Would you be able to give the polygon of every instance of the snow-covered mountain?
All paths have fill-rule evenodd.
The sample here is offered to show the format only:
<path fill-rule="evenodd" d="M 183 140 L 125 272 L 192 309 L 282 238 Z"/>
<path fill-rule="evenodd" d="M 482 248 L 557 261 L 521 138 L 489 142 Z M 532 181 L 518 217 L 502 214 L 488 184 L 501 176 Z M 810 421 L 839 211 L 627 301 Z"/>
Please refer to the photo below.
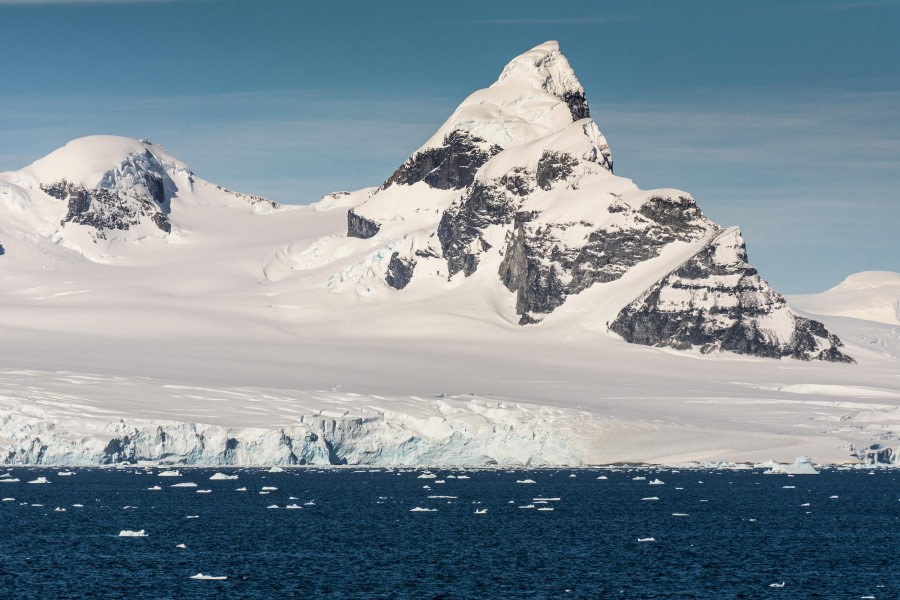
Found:
<path fill-rule="evenodd" d="M 470 95 L 428 141 L 375 187 L 331 194 L 311 206 L 286 206 L 222 189 L 195 176 L 187 165 L 152 143 L 109 136 L 82 138 L 21 170 L 0 176 L 0 462 L 106 463 L 119 461 L 166 460 L 213 464 L 321 463 L 436 464 L 589 464 L 631 461 L 793 460 L 799 454 L 830 462 L 861 460 L 895 462 L 900 446 L 900 383 L 891 335 L 900 339 L 900 328 L 867 320 L 865 332 L 839 318 L 794 312 L 751 266 L 739 230 L 712 223 L 688 193 L 672 189 L 644 191 L 614 172 L 610 147 L 591 117 L 586 93 L 555 42 L 547 42 L 512 60 L 493 84 Z"/>
<path fill-rule="evenodd" d="M 841 317 L 847 317 L 883 323 L 891 325 L 900 325 L 900 273 L 881 271 L 869 271 L 851 275 L 834 287 L 819 294 L 795 295 L 791 297 L 791 302 L 800 308 L 811 313 Z"/>

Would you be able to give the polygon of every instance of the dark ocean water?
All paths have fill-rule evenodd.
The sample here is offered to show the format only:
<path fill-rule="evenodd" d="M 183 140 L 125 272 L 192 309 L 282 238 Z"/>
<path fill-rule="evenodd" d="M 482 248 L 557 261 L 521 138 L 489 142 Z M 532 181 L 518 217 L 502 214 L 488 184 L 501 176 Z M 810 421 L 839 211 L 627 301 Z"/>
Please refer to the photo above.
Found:
<path fill-rule="evenodd" d="M 60 477 L 55 470 L 11 469 L 21 483 L 0 483 L 0 497 L 16 499 L 0 503 L 0 598 L 793 598 L 900 598 L 900 472 L 830 471 L 817 476 L 766 476 L 757 471 L 689 471 L 549 470 L 468 472 L 469 479 L 448 478 L 461 470 L 434 470 L 439 479 L 419 479 L 420 472 L 355 472 L 348 470 L 289 469 L 282 473 L 228 468 L 239 480 L 210 481 L 211 469 L 183 469 L 181 478 L 166 478 L 134 469 L 78 469 L 75 476 Z M 146 530 L 147 538 L 118 537 L 122 529 Z M 191 580 L 197 572 L 228 577 L 225 581 Z M 26 484 L 41 475 L 52 481 L 49 485 Z M 178 482 L 197 482 L 198 488 L 171 488 Z M 409 512 L 413 507 L 436 508 L 438 512 Z M 648 485 L 657 476 L 666 485 Z M 264 485 L 279 489 L 259 494 Z M 656 542 L 637 542 L 652 535 Z"/>

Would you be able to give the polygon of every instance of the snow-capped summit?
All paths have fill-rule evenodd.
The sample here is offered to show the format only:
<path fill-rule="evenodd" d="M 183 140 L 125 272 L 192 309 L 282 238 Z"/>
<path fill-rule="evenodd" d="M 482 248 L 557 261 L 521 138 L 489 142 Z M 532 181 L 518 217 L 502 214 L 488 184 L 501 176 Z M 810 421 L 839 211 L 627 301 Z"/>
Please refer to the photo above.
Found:
<path fill-rule="evenodd" d="M 0 210 L 5 205 L 15 216 L 26 228 L 37 231 L 43 237 L 95 259 L 103 257 L 111 243 L 116 241 L 129 243 L 151 239 L 169 239 L 178 229 L 172 219 L 173 203 L 196 201 L 195 186 L 230 198 L 216 201 L 225 204 L 235 200 L 274 207 L 274 203 L 258 198 L 233 193 L 196 178 L 188 165 L 171 155 L 162 147 L 148 141 L 113 135 L 96 135 L 75 139 L 19 171 L 0 173 Z"/>
<path fill-rule="evenodd" d="M 630 180 L 614 175 L 608 143 L 590 116 L 584 90 L 556 42 L 546 42 L 512 59 L 492 86 L 472 93 L 426 143 L 409 157 L 378 189 L 350 197 L 347 233 L 371 253 L 364 273 L 350 280 L 357 293 L 373 294 L 374 278 L 399 291 L 410 286 L 438 294 L 470 278 L 473 295 L 501 286 L 514 295 L 508 301 L 520 325 L 542 322 L 574 296 L 585 294 L 601 298 L 592 317 L 630 342 L 707 352 L 724 350 L 760 356 L 849 361 L 838 349 L 843 343 L 819 323 L 794 315 L 784 301 L 746 261 L 743 241 L 737 229 L 726 230 L 706 218 L 689 193 L 672 189 L 642 191 Z"/>
<path fill-rule="evenodd" d="M 819 294 L 791 296 L 791 301 L 804 310 L 820 315 L 839 316 L 878 322 L 893 325 L 900 325 L 900 273 L 885 271 L 867 271 L 850 275 L 839 284 Z"/>

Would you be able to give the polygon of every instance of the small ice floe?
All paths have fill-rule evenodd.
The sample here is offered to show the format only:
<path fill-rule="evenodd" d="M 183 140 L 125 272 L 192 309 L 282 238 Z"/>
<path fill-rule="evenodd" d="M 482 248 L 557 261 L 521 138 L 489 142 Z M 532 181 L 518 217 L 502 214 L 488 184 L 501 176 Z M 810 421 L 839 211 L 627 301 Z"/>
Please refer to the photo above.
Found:
<path fill-rule="evenodd" d="M 277 491 L 278 489 L 277 487 L 269 486 L 263 486 L 261 489 L 264 491 Z"/>
<path fill-rule="evenodd" d="M 552 507 L 541 507 L 536 509 L 539 511 L 554 511 L 554 508 Z"/>
<path fill-rule="evenodd" d="M 654 537 L 647 537 L 645 538 L 638 538 L 637 541 L 640 542 L 654 542 L 656 541 Z"/>
<path fill-rule="evenodd" d="M 531 479 L 525 479 L 523 480 L 517 480 L 516 483 L 519 484 L 536 484 L 536 481 Z"/>
<path fill-rule="evenodd" d="M 313 501 L 309 501 L 305 503 L 304 502 L 304 506 L 315 506 L 315 502 Z"/>
<path fill-rule="evenodd" d="M 643 501 L 658 501 L 659 499 L 660 498 L 653 496 L 655 497 L 647 497 L 640 499 Z"/>
<path fill-rule="evenodd" d="M 785 582 L 782 581 L 781 583 L 775 583 L 769 584 L 769 587 L 774 588 L 782 588 L 785 586 Z"/>
<path fill-rule="evenodd" d="M 676 487 L 675 490 L 682 490 L 685 488 L 681 487 Z"/>
<path fill-rule="evenodd" d="M 569 475 L 570 478 L 574 478 L 578 476 L 574 473 Z"/>
<path fill-rule="evenodd" d="M 748 521 L 751 522 L 755 522 L 758 520 L 755 518 L 749 518 Z"/>
<path fill-rule="evenodd" d="M 54 512 L 66 512 L 66 510 L 65 508 L 57 507 L 54 510 Z"/>
<path fill-rule="evenodd" d="M 409 512 L 437 512 L 438 509 L 428 508 L 419 507 L 415 507 L 409 510 Z"/>
<path fill-rule="evenodd" d="M 266 472 L 271 473 L 283 473 L 284 471 L 285 470 L 281 467 L 277 466 L 273 466 Z"/>
<path fill-rule="evenodd" d="M 436 479 L 437 477 L 436 475 L 429 472 L 424 472 L 418 476 L 418 479 Z"/>
<path fill-rule="evenodd" d="M 45 505 L 36 503 L 35 504 L 31 504 L 31 507 L 42 507 Z"/>
<path fill-rule="evenodd" d="M 534 509 L 536 505 L 532 504 L 527 504 L 529 505 L 521 505 L 517 508 L 524 509 Z"/>
<path fill-rule="evenodd" d="M 481 515 L 486 514 L 488 511 L 488 509 L 484 508 L 482 509 L 476 509 L 474 512 L 474 514 Z"/>
<path fill-rule="evenodd" d="M 672 513 L 672 516 L 679 517 L 687 517 L 690 516 L 686 513 Z"/>
<path fill-rule="evenodd" d="M 278 509 L 280 508 L 277 504 L 273 504 L 266 507 L 268 509 Z"/>
<path fill-rule="evenodd" d="M 205 490 L 196 490 L 195 494 L 196 493 L 201 494 L 208 494 L 212 492 L 212 490 L 207 489 Z"/>
<path fill-rule="evenodd" d="M 179 477 L 181 476 L 181 472 L 177 470 L 169 470 L 165 471 L 162 471 L 158 473 L 159 478 L 160 477 Z"/>
<path fill-rule="evenodd" d="M 303 508 L 299 505 L 295 503 L 291 503 L 293 504 L 286 505 L 284 508 L 286 509 L 290 509 L 294 510 L 298 509 L 302 509 Z"/>
<path fill-rule="evenodd" d="M 640 476 L 636 476 L 631 479 L 634 481 L 645 481 L 646 479 L 646 477 Z"/>
<path fill-rule="evenodd" d="M 170 487 L 175 488 L 196 488 L 198 484 L 191 482 L 181 482 L 183 483 L 179 483 L 171 485 Z"/>
<path fill-rule="evenodd" d="M 596 478 L 599 480 L 608 480 L 608 477 L 606 476 L 602 475 Z"/>
<path fill-rule="evenodd" d="M 227 580 L 227 576 L 222 576 L 206 575 L 202 573 L 198 573 L 190 577 L 190 579 L 197 580 L 214 580 L 216 581 Z"/>
<path fill-rule="evenodd" d="M 457 499 L 457 496 L 443 495 L 430 495 L 426 498 L 431 499 Z"/>
<path fill-rule="evenodd" d="M 422 489 L 428 490 L 432 489 L 431 486 L 427 485 L 423 485 L 425 486 L 422 486 Z"/>
<path fill-rule="evenodd" d="M 664 485 L 664 482 L 659 479 L 655 479 L 651 481 L 650 480 L 649 485 Z"/>
<path fill-rule="evenodd" d="M 288 500 L 298 500 L 298 497 L 290 496 L 289 496 Z M 385 499 L 387 498 L 383 498 L 379 497 L 381 499 Z"/>
<path fill-rule="evenodd" d="M 804 503 L 799 506 L 801 507 L 809 507 L 810 505 L 810 503 Z"/>
<path fill-rule="evenodd" d="M 437 484 L 444 484 L 446 483 L 445 480 L 435 480 L 434 483 Z"/>
<path fill-rule="evenodd" d="M 547 502 L 554 502 L 559 501 L 562 499 L 558 497 L 550 498 L 552 497 L 536 497 L 538 498 L 533 498 L 533 501 L 538 502 L 538 501 Z"/>
<path fill-rule="evenodd" d="M 39 477 L 33 480 L 27 482 L 30 484 L 47 484 L 52 483 L 45 477 Z"/>
<path fill-rule="evenodd" d="M 209 479 L 214 481 L 223 480 L 237 480 L 239 475 L 229 475 L 219 472 L 214 473 Z"/>
<path fill-rule="evenodd" d="M 241 487 L 234 490 L 237 492 L 246 492 L 247 490 L 247 488 L 245 487 Z"/>
<path fill-rule="evenodd" d="M 175 547 L 179 549 L 186 549 L 186 545 L 182 543 L 178 544 Z"/>
<path fill-rule="evenodd" d="M 828 497 L 830 498 L 828 499 L 837 499 L 840 497 L 837 495 L 833 495 Z"/>
<path fill-rule="evenodd" d="M 770 461 L 759 466 L 770 466 L 763 474 L 779 474 L 796 475 L 819 474 L 818 470 L 813 466 L 809 457 L 803 456 L 798 456 L 793 464 L 781 464 Z"/>
<path fill-rule="evenodd" d="M 18 483 L 20 480 L 17 478 L 2 478 L 4 479 L 0 479 L 0 483 Z"/>
<path fill-rule="evenodd" d="M 118 537 L 148 537 L 148 535 L 143 528 L 140 530 L 121 530 L 118 535 Z"/>
<path fill-rule="evenodd" d="M 783 489 L 795 489 L 795 486 L 783 486 Z"/>
<path fill-rule="evenodd" d="M 446 479 L 456 479 L 456 476 L 452 474 L 445 476 Z"/>
<path fill-rule="evenodd" d="M 84 506 L 83 504 L 75 503 L 77 504 L 73 504 L 72 507 L 77 508 L 83 508 Z"/>
<path fill-rule="evenodd" d="M 7 498 L 2 498 L 2 502 L 10 502 L 15 501 L 15 498 L 9 497 L 5 497 Z"/>
<path fill-rule="evenodd" d="M 456 477 L 457 479 L 466 480 L 470 479 L 470 477 L 466 475 L 460 475 Z"/>
<path fill-rule="evenodd" d="M 61 471 L 57 473 L 57 476 L 63 477 L 68 476 L 74 476 L 76 473 L 72 471 Z"/>
<path fill-rule="evenodd" d="M 184 518 L 186 519 L 199 519 L 199 515 L 189 515 Z"/>
<path fill-rule="evenodd" d="M 876 597 L 873 595 L 868 595 L 867 596 L 863 596 L 862 595 L 861 600 L 875 600 Z"/>
<path fill-rule="evenodd" d="M 127 506 L 123 506 L 123 510 L 135 510 L 139 507 L 131 505 L 125 505 Z"/>
<path fill-rule="evenodd" d="M 159 491 L 163 489 L 160 486 L 156 485 L 148 488 L 147 487 L 147 491 Z"/>

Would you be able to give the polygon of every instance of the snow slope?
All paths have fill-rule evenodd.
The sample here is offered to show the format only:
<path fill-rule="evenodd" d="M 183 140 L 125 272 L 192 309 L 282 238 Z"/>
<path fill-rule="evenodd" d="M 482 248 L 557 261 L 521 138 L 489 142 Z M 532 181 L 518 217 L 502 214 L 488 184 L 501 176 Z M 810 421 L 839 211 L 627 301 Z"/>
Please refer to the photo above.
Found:
<path fill-rule="evenodd" d="M 608 325 L 653 285 L 672 286 L 675 271 L 706 251 L 717 273 L 690 272 L 693 293 L 748 268 L 735 230 L 723 230 L 703 217 L 688 194 L 674 190 L 640 191 L 632 181 L 613 174 L 610 150 L 588 114 L 583 90 L 554 42 L 516 57 L 494 85 L 469 97 L 439 131 L 379 187 L 328 196 L 314 206 L 288 207 L 225 190 L 202 180 L 158 145 L 105 135 L 77 140 L 32 166 L 0 177 L 0 462 L 90 464 L 145 460 L 213 464 L 365 463 L 370 464 L 590 464 L 617 462 L 792 461 L 800 454 L 819 462 L 896 461 L 900 426 L 900 371 L 889 341 L 898 328 L 884 323 L 823 316 L 824 324 L 843 338 L 855 364 L 785 359 L 625 343 Z M 565 262 L 541 250 L 544 240 L 561 255 L 580 251 L 596 231 L 643 232 L 658 242 L 649 253 L 628 254 L 626 262 L 596 264 L 582 289 L 576 270 L 561 275 L 568 292 L 544 307 L 530 288 L 510 288 L 498 277 L 517 239 L 539 271 Z M 764 297 L 776 316 L 789 316 L 765 330 L 794 332 L 796 317 L 763 282 L 745 274 L 753 288 L 736 305 L 727 292 L 700 311 L 705 316 Z M 534 216 L 531 222 L 490 221 L 507 206 Z M 378 227 L 371 237 L 347 236 L 350 209 L 362 234 L 370 221 Z M 681 295 L 661 295 L 669 304 L 650 307 L 654 313 L 686 302 Z M 675 211 L 678 226 L 666 226 L 665 211 Z M 444 221 L 451 234 L 443 246 L 438 231 Z M 416 258 L 410 279 L 403 259 Z M 539 323 L 520 324 L 526 314 Z M 170 230 L 158 227 L 163 214 Z"/>
<path fill-rule="evenodd" d="M 851 275 L 838 285 L 819 294 L 791 296 L 790 300 L 794 305 L 808 312 L 817 314 L 860 319 L 894 325 L 900 325 L 900 273 L 884 271 L 868 271 Z"/>

